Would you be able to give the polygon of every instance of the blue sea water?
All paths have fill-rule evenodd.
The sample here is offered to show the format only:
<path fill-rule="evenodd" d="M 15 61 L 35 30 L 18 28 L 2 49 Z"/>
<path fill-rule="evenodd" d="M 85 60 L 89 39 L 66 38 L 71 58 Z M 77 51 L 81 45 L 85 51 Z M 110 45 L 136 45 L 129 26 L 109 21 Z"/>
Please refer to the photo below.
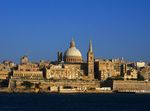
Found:
<path fill-rule="evenodd" d="M 150 95 L 146 94 L 0 94 L 0 111 L 150 111 Z"/>

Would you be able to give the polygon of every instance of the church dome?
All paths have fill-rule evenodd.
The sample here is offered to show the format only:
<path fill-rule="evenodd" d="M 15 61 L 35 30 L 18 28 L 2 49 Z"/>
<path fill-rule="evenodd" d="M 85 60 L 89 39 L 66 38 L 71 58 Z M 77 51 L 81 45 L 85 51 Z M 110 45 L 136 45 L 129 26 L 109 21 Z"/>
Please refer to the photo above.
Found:
<path fill-rule="evenodd" d="M 80 51 L 75 47 L 75 43 L 73 39 L 70 43 L 70 48 L 66 50 L 66 52 L 64 54 L 64 61 L 67 62 L 81 62 L 82 60 L 82 55 Z"/>
<path fill-rule="evenodd" d="M 76 47 L 72 47 L 70 48 L 65 52 L 65 56 L 68 57 L 82 57 L 81 53 Z"/>

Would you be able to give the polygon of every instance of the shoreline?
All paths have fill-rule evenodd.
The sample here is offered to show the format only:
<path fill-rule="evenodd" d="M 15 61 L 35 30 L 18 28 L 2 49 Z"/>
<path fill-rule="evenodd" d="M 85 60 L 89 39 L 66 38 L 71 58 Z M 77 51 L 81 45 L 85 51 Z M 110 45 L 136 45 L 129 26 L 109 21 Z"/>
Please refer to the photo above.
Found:
<path fill-rule="evenodd" d="M 81 91 L 75 91 L 69 92 L 71 91 L 67 92 L 68 91 L 62 92 L 57 92 L 43 91 L 36 92 L 35 90 L 18 90 L 14 91 L 16 90 L 11 90 L 8 88 L 2 88 L 4 89 L 0 89 L 0 94 L 3 94 L 1 93 L 6 94 L 150 94 L 150 92 L 141 92 L 143 91 L 139 92 L 141 91 L 135 92 L 127 92 L 123 91 L 125 92 L 119 91 L 111 91 L 113 90 L 109 91 L 85 91 L 87 92 Z"/>

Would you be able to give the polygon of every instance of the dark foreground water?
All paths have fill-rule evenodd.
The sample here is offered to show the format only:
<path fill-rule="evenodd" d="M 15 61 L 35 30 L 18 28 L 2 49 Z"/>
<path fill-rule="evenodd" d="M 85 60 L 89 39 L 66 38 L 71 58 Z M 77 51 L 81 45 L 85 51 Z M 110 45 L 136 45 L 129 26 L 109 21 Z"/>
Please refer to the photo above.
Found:
<path fill-rule="evenodd" d="M 150 111 L 150 95 L 142 94 L 0 94 L 0 111 Z"/>

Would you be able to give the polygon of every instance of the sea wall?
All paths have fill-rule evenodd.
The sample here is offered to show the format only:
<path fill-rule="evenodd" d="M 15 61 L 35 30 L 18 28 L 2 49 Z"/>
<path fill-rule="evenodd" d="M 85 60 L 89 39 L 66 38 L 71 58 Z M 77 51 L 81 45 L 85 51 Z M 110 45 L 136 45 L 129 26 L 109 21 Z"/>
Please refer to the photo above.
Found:
<path fill-rule="evenodd" d="M 116 80 L 114 81 L 113 82 L 113 91 L 124 92 L 150 92 L 150 82 L 144 81 L 130 81 L 128 80 L 124 81 L 120 81 Z"/>
<path fill-rule="evenodd" d="M 33 86 L 32 87 L 28 89 L 24 86 L 21 84 L 26 80 L 11 79 L 10 81 L 9 88 L 13 90 L 15 93 L 15 91 L 20 92 L 27 90 L 32 89 L 36 91 L 47 92 L 60 92 L 64 93 L 71 92 L 83 92 L 87 91 L 94 92 L 98 90 L 96 89 L 100 87 L 100 82 L 98 81 L 90 81 L 70 80 L 71 81 L 65 80 L 56 81 L 42 80 L 28 80 L 28 82 L 33 83 Z M 35 87 L 38 83 L 38 87 L 39 88 Z"/>

